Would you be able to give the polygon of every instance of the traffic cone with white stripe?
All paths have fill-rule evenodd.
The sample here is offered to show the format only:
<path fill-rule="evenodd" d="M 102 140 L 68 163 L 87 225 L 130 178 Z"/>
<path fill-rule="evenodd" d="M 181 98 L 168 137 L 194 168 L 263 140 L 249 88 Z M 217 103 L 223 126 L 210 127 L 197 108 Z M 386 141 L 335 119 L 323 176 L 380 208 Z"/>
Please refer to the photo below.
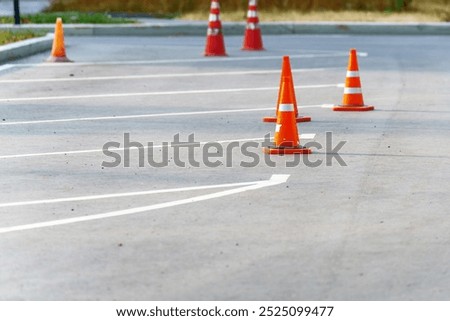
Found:
<path fill-rule="evenodd" d="M 356 49 L 351 49 L 350 51 L 348 67 L 346 77 L 346 81 L 345 85 L 342 105 L 337 105 L 333 107 L 333 111 L 369 111 L 374 110 L 374 106 L 365 105 L 363 100 L 363 96 L 361 88 L 361 84 L 358 65 Z"/>
<path fill-rule="evenodd" d="M 269 116 L 263 118 L 263 122 L 277 122 L 278 108 L 280 104 L 282 92 L 283 77 L 287 77 L 291 79 L 290 84 L 294 103 L 294 107 L 296 122 L 310 122 L 312 117 L 306 116 L 299 116 L 298 112 L 298 108 L 297 104 L 293 79 L 289 56 L 284 56 L 282 62 L 282 72 L 281 74 L 279 90 L 275 117 Z"/>
<path fill-rule="evenodd" d="M 268 146 L 263 149 L 264 153 L 281 155 L 288 154 L 310 154 L 311 150 L 301 146 L 299 136 L 294 108 L 294 101 L 293 92 L 291 89 L 292 83 L 292 79 L 288 77 L 283 77 L 281 89 L 281 98 L 278 110 L 276 127 L 274 139 L 274 145 Z"/>
<path fill-rule="evenodd" d="M 218 0 L 212 0 L 211 3 L 208 28 L 207 33 L 206 47 L 204 54 L 206 56 L 227 56 L 225 49 L 224 39 L 222 31 L 222 25 L 220 19 L 220 5 Z"/>
<path fill-rule="evenodd" d="M 247 21 L 242 50 L 264 50 L 263 45 L 262 39 L 261 30 L 259 26 L 259 20 L 257 10 L 257 0 L 249 0 L 247 16 Z"/>
<path fill-rule="evenodd" d="M 54 38 L 53 42 L 52 51 L 50 57 L 45 61 L 50 62 L 70 62 L 72 61 L 67 58 L 66 53 L 64 41 L 64 33 L 63 29 L 62 18 L 57 18 L 55 28 Z"/>

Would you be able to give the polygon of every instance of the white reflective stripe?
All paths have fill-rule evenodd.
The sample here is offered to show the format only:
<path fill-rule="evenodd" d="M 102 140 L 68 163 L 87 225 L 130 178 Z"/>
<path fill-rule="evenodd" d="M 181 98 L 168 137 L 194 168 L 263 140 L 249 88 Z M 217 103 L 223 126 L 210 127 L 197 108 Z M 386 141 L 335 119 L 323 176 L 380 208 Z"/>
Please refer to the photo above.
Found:
<path fill-rule="evenodd" d="M 349 87 L 345 87 L 344 90 L 344 94 L 361 94 L 362 92 L 361 88 L 355 88 Z"/>
<path fill-rule="evenodd" d="M 207 35 L 218 35 L 220 33 L 220 29 L 212 28 L 208 28 L 207 33 Z"/>
<path fill-rule="evenodd" d="M 256 6 L 257 5 L 257 1 L 255 0 L 249 0 L 249 6 Z"/>
<path fill-rule="evenodd" d="M 218 21 L 219 19 L 218 15 L 216 14 L 210 14 L 209 17 L 209 21 Z"/>
<path fill-rule="evenodd" d="M 252 10 L 249 10 L 247 14 L 248 19 L 249 18 L 253 18 L 257 17 L 257 12 Z"/>
<path fill-rule="evenodd" d="M 294 105 L 292 104 L 280 104 L 279 107 L 278 111 L 285 112 L 289 112 L 294 111 Z"/>
<path fill-rule="evenodd" d="M 353 77 L 359 77 L 359 71 L 347 71 L 346 77 L 352 78 Z"/>
<path fill-rule="evenodd" d="M 253 23 L 247 23 L 247 29 L 249 29 L 253 30 L 257 29 L 257 24 Z"/>
<path fill-rule="evenodd" d="M 220 7 L 219 2 L 217 2 L 213 1 L 211 4 L 211 9 L 220 9 Z"/>
<path fill-rule="evenodd" d="M 276 124 L 276 127 L 275 132 L 279 132 L 281 128 L 282 124 Z"/>

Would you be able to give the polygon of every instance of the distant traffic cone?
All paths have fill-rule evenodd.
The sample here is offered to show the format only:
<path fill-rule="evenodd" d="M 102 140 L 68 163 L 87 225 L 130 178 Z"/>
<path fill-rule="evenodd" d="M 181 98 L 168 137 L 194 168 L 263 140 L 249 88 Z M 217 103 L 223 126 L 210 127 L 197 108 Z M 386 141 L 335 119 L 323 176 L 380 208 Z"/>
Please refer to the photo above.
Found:
<path fill-rule="evenodd" d="M 282 96 L 282 91 L 283 77 L 287 77 L 291 79 L 290 83 L 294 104 L 294 108 L 295 112 L 296 122 L 310 122 L 312 117 L 306 116 L 298 116 L 298 108 L 296 98 L 294 85 L 289 56 L 284 56 L 282 62 L 282 72 L 281 74 L 279 90 L 275 117 L 268 116 L 263 118 L 263 122 L 277 122 L 278 108 Z"/>
<path fill-rule="evenodd" d="M 222 31 L 222 25 L 220 19 L 220 7 L 219 0 L 212 0 L 211 4 L 207 34 L 206 46 L 204 56 L 227 56 L 225 49 L 224 39 Z"/>
<path fill-rule="evenodd" d="M 363 96 L 361 88 L 361 84 L 360 80 L 356 49 L 351 49 L 350 52 L 347 72 L 342 105 L 337 105 L 333 107 L 333 111 L 369 111 L 374 110 L 374 106 L 364 105 Z"/>
<path fill-rule="evenodd" d="M 62 20 L 61 18 L 57 18 L 55 28 L 54 38 L 51 55 L 50 56 L 47 60 L 47 62 L 72 62 L 66 56 L 65 46 L 64 41 L 64 34 Z"/>
<path fill-rule="evenodd" d="M 259 20 L 257 10 L 257 0 L 249 0 L 247 16 L 247 21 L 242 50 L 264 50 L 263 45 L 262 39 L 261 30 L 259 26 Z"/>
<path fill-rule="evenodd" d="M 281 95 L 281 99 L 277 115 L 277 121 L 274 139 L 274 146 L 270 146 L 264 147 L 263 151 L 267 154 L 277 154 L 281 155 L 288 154 L 310 154 L 312 150 L 300 146 L 300 142 L 294 108 L 294 102 L 293 91 L 291 90 L 292 82 L 291 78 L 287 77 L 282 78 Z"/>

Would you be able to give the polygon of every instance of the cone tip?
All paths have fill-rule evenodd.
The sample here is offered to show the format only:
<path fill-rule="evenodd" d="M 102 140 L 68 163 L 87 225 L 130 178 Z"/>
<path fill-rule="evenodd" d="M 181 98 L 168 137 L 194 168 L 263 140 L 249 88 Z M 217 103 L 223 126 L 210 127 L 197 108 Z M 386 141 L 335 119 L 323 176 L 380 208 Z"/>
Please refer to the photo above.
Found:
<path fill-rule="evenodd" d="M 285 76 L 289 76 L 291 74 L 291 70 L 290 57 L 288 56 L 283 56 L 282 63 L 282 77 Z"/>

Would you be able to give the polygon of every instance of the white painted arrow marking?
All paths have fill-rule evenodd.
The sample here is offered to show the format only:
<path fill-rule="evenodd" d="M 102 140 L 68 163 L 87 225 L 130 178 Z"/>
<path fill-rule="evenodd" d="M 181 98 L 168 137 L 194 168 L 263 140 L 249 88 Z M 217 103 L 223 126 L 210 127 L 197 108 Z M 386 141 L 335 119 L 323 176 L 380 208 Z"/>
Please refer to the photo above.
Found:
<path fill-rule="evenodd" d="M 140 207 L 91 215 L 51 221 L 1 228 L 0 229 L 0 234 L 30 230 L 78 223 L 109 218 L 136 214 L 145 212 L 188 204 L 219 198 L 249 191 L 277 185 L 287 182 L 290 175 L 272 175 L 269 180 L 248 183 L 249 185 L 228 190 L 204 195 L 173 201 L 163 203 Z"/>
<path fill-rule="evenodd" d="M 48 204 L 82 201 L 87 201 L 103 199 L 116 198 L 129 197 L 159 194 L 181 192 L 192 191 L 221 188 L 236 187 L 252 185 L 260 183 L 262 181 L 255 181 L 253 182 L 233 183 L 229 184 L 225 184 L 202 186 L 187 187 L 166 189 L 156 190 L 152 190 L 133 192 L 120 193 L 108 194 L 94 195 L 71 197 L 65 198 L 47 199 L 28 201 L 5 203 L 0 204 L 0 208 L 11 207 Z"/>

